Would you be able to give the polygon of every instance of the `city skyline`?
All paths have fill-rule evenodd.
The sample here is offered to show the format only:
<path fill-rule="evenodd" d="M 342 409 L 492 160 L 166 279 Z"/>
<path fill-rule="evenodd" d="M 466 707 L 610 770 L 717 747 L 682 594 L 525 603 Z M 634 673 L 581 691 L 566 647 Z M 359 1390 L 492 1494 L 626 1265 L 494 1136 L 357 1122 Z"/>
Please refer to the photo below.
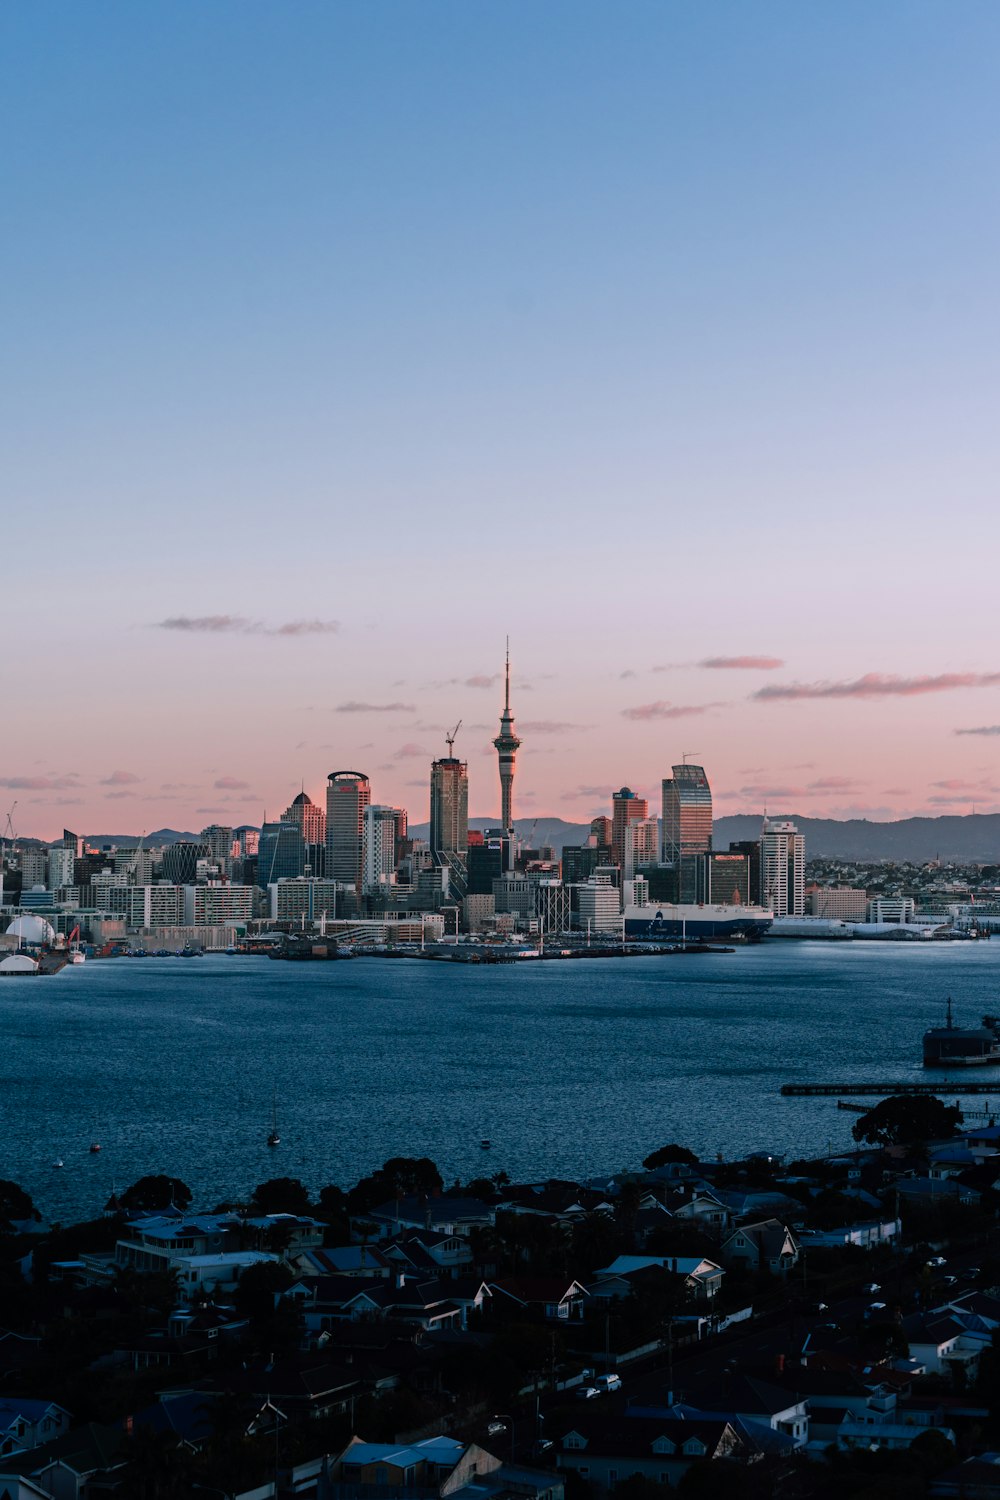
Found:
<path fill-rule="evenodd" d="M 2 821 L 14 800 L 21 830 L 54 838 L 64 823 L 116 831 L 273 817 L 306 783 L 317 802 L 332 767 L 363 765 L 380 800 L 422 810 L 427 768 L 460 718 L 473 817 L 500 818 L 494 751 L 504 635 L 514 642 L 518 811 L 585 821 L 623 784 L 656 806 L 661 775 L 687 752 L 711 768 L 717 810 L 874 818 L 1000 809 L 1000 666 L 994 654 L 991 534 L 998 455 L 994 414 L 1000 315 L 996 264 L 1000 107 L 991 63 L 1000 42 L 1000 12 L 986 4 L 810 10 L 773 0 L 700 9 L 638 3 L 614 14 L 590 1 L 377 7 L 178 4 L 101 18 L 59 0 L 3 13 L 9 229 L 0 248 L 7 311 L 0 430 L 5 452 Z M 617 566 L 627 526 L 630 586 Z"/>

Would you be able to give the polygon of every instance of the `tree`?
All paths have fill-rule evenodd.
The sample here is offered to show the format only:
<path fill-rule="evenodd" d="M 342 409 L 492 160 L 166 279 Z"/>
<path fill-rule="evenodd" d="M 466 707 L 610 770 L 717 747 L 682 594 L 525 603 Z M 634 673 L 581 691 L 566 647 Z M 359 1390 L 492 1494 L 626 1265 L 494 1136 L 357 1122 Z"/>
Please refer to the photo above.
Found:
<path fill-rule="evenodd" d="M 883 1100 L 860 1117 L 851 1129 L 855 1141 L 882 1146 L 913 1146 L 935 1139 L 949 1139 L 963 1119 L 962 1111 L 956 1106 L 947 1106 L 937 1096 L 897 1095 Z"/>
<path fill-rule="evenodd" d="M 642 1166 L 648 1170 L 653 1170 L 670 1163 L 682 1163 L 693 1165 L 698 1164 L 698 1158 L 693 1152 L 679 1144 L 673 1143 L 657 1149 L 644 1159 Z"/>
<path fill-rule="evenodd" d="M 40 1220 L 40 1216 L 30 1196 L 18 1185 L 10 1181 L 0 1179 L 0 1231 L 12 1232 L 13 1222 L 25 1220 Z"/>
<path fill-rule="evenodd" d="M 417 1159 L 401 1157 L 388 1159 L 376 1172 L 363 1179 L 350 1190 L 346 1197 L 351 1213 L 364 1213 L 386 1201 L 411 1196 L 427 1196 L 439 1194 L 443 1187 L 443 1180 L 435 1164 L 426 1157 Z"/>
<path fill-rule="evenodd" d="M 190 1190 L 182 1180 L 161 1174 L 143 1176 L 120 1196 L 119 1202 L 126 1210 L 155 1211 L 174 1206 L 182 1210 L 187 1208 L 191 1201 L 192 1195 Z"/>
<path fill-rule="evenodd" d="M 280 1177 L 260 1184 L 254 1189 L 251 1206 L 260 1214 L 284 1214 L 307 1215 L 311 1206 L 308 1191 L 299 1179 Z"/>

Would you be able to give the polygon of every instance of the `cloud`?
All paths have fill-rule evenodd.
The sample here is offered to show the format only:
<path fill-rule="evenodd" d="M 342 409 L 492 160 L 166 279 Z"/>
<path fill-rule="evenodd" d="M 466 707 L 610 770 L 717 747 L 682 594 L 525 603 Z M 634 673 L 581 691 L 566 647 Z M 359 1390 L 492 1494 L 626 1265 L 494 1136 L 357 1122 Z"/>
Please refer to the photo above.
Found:
<path fill-rule="evenodd" d="M 968 792 L 957 794 L 939 794 L 928 797 L 928 803 L 935 806 L 962 805 L 967 805 L 974 800 L 974 795 Z"/>
<path fill-rule="evenodd" d="M 16 776 L 0 777 L 0 787 L 12 790 L 56 790 L 73 789 L 79 786 L 79 779 L 74 772 L 67 775 L 47 776 Z"/>
<path fill-rule="evenodd" d="M 605 800 L 610 799 L 615 791 L 619 789 L 618 786 L 604 785 L 599 786 L 589 785 L 580 785 L 575 790 L 562 793 L 563 800 L 578 798 L 583 798 Z"/>
<path fill-rule="evenodd" d="M 106 800 L 117 800 L 127 798 L 133 798 L 136 794 L 129 791 L 112 791 L 104 794 Z"/>
<path fill-rule="evenodd" d="M 586 730 L 589 726 L 562 721 L 540 720 L 538 721 L 525 721 L 519 726 L 522 732 L 544 735 L 558 735 Z"/>
<path fill-rule="evenodd" d="M 632 679 L 636 677 L 636 672 L 631 669 L 626 669 L 619 673 L 619 679 L 622 680 Z"/>
<path fill-rule="evenodd" d="M 766 656 L 745 655 L 729 657 L 715 657 L 704 659 L 697 664 L 701 667 L 716 670 L 774 670 L 785 665 L 783 659 Z"/>
<path fill-rule="evenodd" d="M 633 721 L 643 721 L 666 720 L 702 714 L 709 708 L 718 705 L 682 706 L 673 705 L 661 699 L 651 703 L 621 710 L 622 716 Z"/>
<path fill-rule="evenodd" d="M 808 784 L 808 790 L 815 792 L 826 792 L 846 790 L 852 789 L 864 784 L 851 778 L 832 776 L 813 781 Z"/>
<path fill-rule="evenodd" d="M 410 713 L 415 712 L 415 705 L 398 702 L 379 704 L 370 703 L 361 701 L 350 700 L 337 706 L 336 711 L 340 713 L 372 713 L 401 712 Z"/>
<path fill-rule="evenodd" d="M 429 754 L 423 747 L 412 742 L 408 742 L 401 746 L 395 753 L 394 759 L 411 758 L 428 758 Z"/>
<path fill-rule="evenodd" d="M 754 784 L 742 787 L 737 795 L 750 800 L 761 802 L 776 798 L 794 798 L 807 797 L 809 794 L 807 789 L 801 787 L 765 784 Z"/>
<path fill-rule="evenodd" d="M 949 673 L 932 676 L 902 677 L 877 673 L 869 673 L 853 681 L 804 684 L 769 685 L 758 690 L 750 696 L 760 701 L 811 699 L 840 699 L 849 698 L 874 699 L 897 696 L 906 697 L 968 688 L 1000 685 L 1000 672 L 985 673 Z"/>
<path fill-rule="evenodd" d="M 229 775 L 225 775 L 217 778 L 213 784 L 215 789 L 224 790 L 244 790 L 248 788 L 250 784 L 245 781 Z"/>
<path fill-rule="evenodd" d="M 980 736 L 991 737 L 1000 736 L 1000 725 L 988 725 L 983 726 L 955 729 L 954 734 L 962 736 Z"/>
<path fill-rule="evenodd" d="M 141 778 L 134 773 L 126 770 L 115 770 L 107 777 L 102 779 L 100 784 L 107 786 L 125 786 L 139 783 Z"/>
<path fill-rule="evenodd" d="M 274 625 L 240 616 L 224 614 L 218 615 L 169 617 L 155 623 L 153 628 L 183 633 L 234 634 L 258 634 L 289 637 L 308 635 L 337 633 L 340 628 L 339 622 L 316 619 L 295 620 Z"/>
<path fill-rule="evenodd" d="M 471 688 L 482 689 L 488 689 L 492 687 L 499 681 L 500 675 L 499 673 L 492 674 L 474 674 L 461 681 L 461 685 Z"/>

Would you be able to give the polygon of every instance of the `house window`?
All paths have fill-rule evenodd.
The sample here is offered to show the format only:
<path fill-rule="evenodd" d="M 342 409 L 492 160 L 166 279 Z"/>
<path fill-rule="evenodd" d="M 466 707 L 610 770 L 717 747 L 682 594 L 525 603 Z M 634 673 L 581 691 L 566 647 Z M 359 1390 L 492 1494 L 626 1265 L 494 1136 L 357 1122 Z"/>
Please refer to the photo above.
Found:
<path fill-rule="evenodd" d="M 703 1456 L 706 1450 L 704 1444 L 696 1438 L 691 1438 L 683 1445 L 683 1451 L 687 1454 L 693 1456 Z"/>
<path fill-rule="evenodd" d="M 585 1446 L 585 1439 L 575 1432 L 568 1435 L 564 1438 L 564 1448 L 569 1449 L 582 1450 Z"/>
<path fill-rule="evenodd" d="M 669 1486 L 670 1480 L 670 1476 L 668 1471 L 661 1471 L 658 1477 L 660 1485 Z"/>

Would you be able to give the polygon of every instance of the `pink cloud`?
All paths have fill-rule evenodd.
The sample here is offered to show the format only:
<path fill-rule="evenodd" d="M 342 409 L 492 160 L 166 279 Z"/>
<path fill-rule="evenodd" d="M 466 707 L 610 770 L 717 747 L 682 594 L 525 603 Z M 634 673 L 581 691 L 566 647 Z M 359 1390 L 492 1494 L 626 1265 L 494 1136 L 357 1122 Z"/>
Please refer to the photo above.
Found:
<path fill-rule="evenodd" d="M 848 790 L 863 784 L 850 778 L 833 776 L 831 777 L 821 778 L 808 784 L 808 790 L 815 792 L 822 792 Z"/>
<path fill-rule="evenodd" d="M 783 659 L 766 656 L 745 655 L 729 657 L 715 657 L 702 660 L 697 664 L 704 668 L 719 670 L 774 670 L 785 665 Z"/>
<path fill-rule="evenodd" d="M 224 790 L 244 790 L 249 787 L 249 783 L 245 781 L 229 775 L 225 775 L 217 778 L 213 784 L 215 789 Z"/>
<path fill-rule="evenodd" d="M 289 621 L 274 625 L 244 617 L 225 614 L 219 615 L 169 617 L 156 623 L 153 628 L 182 633 L 237 634 L 259 634 L 283 637 L 338 633 L 340 627 L 339 621 L 311 619 Z"/>
<path fill-rule="evenodd" d="M 410 742 L 406 742 L 395 754 L 395 759 L 408 758 L 428 757 L 428 752 L 422 747 L 417 744 Z"/>
<path fill-rule="evenodd" d="M 415 712 L 415 705 L 397 702 L 378 704 L 361 701 L 350 700 L 337 706 L 337 713 L 374 713 L 397 712 L 411 713 Z"/>
<path fill-rule="evenodd" d="M 490 688 L 499 681 L 499 673 L 492 674 L 475 674 L 463 680 L 462 685 L 470 688 L 485 689 Z"/>
<path fill-rule="evenodd" d="M 100 782 L 101 785 L 112 786 L 125 786 L 139 783 L 141 778 L 134 773 L 126 770 L 115 770 Z"/>
<path fill-rule="evenodd" d="M 104 794 L 106 800 L 116 800 L 128 798 L 134 798 L 136 794 L 129 791 L 112 791 Z"/>
<path fill-rule="evenodd" d="M 632 721 L 643 722 L 672 719 L 703 714 L 709 708 L 717 705 L 684 706 L 672 705 L 662 699 L 651 703 L 628 708 L 621 711 L 622 716 Z"/>
<path fill-rule="evenodd" d="M 987 673 L 949 673 L 933 676 L 903 677 L 874 673 L 870 673 L 852 681 L 803 684 L 769 685 L 758 690 L 750 696 L 759 701 L 793 700 L 804 699 L 847 698 L 876 699 L 895 696 L 906 697 L 967 688 L 994 686 L 1000 683 L 1000 672 Z"/>
<path fill-rule="evenodd" d="M 61 776 L 18 776 L 0 777 L 0 786 L 12 790 L 59 790 L 76 788 L 79 784 L 79 780 L 75 773 Z"/>
<path fill-rule="evenodd" d="M 603 800 L 609 799 L 618 788 L 617 786 L 605 785 L 596 786 L 592 785 L 582 785 L 571 791 L 567 791 L 562 794 L 564 800 L 570 800 L 578 798 L 596 799 Z"/>
<path fill-rule="evenodd" d="M 586 730 L 589 726 L 560 721 L 540 720 L 538 721 L 525 721 L 518 727 L 524 732 L 542 735 L 557 735 Z"/>
<path fill-rule="evenodd" d="M 966 736 L 980 736 L 991 737 L 1000 736 L 1000 725 L 990 725 L 986 726 L 963 728 L 959 728 L 954 731 L 955 735 Z"/>

